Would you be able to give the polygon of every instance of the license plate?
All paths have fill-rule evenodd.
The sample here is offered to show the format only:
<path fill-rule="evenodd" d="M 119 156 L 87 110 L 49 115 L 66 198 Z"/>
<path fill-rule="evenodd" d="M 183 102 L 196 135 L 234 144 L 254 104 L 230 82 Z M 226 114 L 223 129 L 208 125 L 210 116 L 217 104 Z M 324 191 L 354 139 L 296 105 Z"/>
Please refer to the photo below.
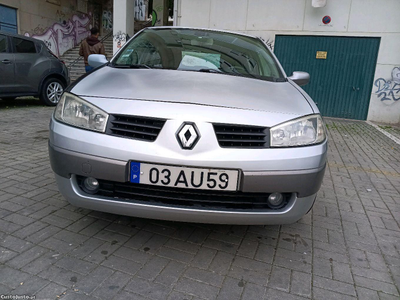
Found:
<path fill-rule="evenodd" d="M 235 170 L 210 169 L 174 166 L 152 164 L 130 161 L 130 182 L 135 183 L 172 187 L 208 190 L 214 190 L 237 191 L 239 171 Z"/>

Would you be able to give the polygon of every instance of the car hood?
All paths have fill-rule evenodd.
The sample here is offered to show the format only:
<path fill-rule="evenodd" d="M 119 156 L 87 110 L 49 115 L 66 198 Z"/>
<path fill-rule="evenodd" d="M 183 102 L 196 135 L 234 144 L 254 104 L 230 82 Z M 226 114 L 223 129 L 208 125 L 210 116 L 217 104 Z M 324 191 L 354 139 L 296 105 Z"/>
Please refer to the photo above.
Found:
<path fill-rule="evenodd" d="M 303 95 L 290 82 L 271 82 L 255 79 L 220 74 L 186 71 L 147 69 L 119 69 L 106 66 L 97 70 L 79 81 L 70 91 L 79 96 L 126 99 L 127 100 L 149 100 L 162 102 L 181 103 L 223 107 L 250 110 L 290 114 L 299 116 L 314 113 L 310 105 Z"/>

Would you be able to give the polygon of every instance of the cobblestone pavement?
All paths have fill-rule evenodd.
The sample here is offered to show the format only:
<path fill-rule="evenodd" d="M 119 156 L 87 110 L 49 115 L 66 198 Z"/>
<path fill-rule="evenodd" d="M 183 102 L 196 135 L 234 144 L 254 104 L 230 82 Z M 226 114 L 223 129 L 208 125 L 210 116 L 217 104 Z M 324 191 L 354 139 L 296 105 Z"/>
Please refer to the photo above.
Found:
<path fill-rule="evenodd" d="M 357 299 L 399 299 L 400 277 L 400 147 L 373 127 L 363 122 L 352 122 L 340 120 L 327 120 L 330 138 L 329 162 L 322 189 L 312 212 L 295 224 L 284 226 L 231 226 L 190 224 L 140 219 L 90 211 L 70 206 L 58 192 L 49 163 L 47 149 L 49 117 L 54 109 L 37 105 L 34 100 L 27 100 L 8 110 L 0 103 L 0 295 L 36 295 L 36 299 L 219 299 Z"/>

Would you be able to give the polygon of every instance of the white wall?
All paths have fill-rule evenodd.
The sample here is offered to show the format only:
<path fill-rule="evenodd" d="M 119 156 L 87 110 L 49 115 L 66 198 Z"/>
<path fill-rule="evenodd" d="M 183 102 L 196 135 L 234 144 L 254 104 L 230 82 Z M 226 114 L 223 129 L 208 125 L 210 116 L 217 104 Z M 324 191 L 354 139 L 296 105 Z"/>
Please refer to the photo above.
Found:
<path fill-rule="evenodd" d="M 127 36 L 132 37 L 134 33 L 134 12 L 135 14 L 134 0 L 113 0 L 113 53 L 115 54 L 122 46 L 127 40 Z"/>
<path fill-rule="evenodd" d="M 189 26 L 224 29 L 242 32 L 261 37 L 266 40 L 274 41 L 277 34 L 318 35 L 351 36 L 362 36 L 381 37 L 381 41 L 374 81 L 377 85 L 386 81 L 386 90 L 381 90 L 386 93 L 388 100 L 382 101 L 383 94 L 378 98 L 378 86 L 373 86 L 371 95 L 368 120 L 389 123 L 400 123 L 400 100 L 395 102 L 394 98 L 400 98 L 400 77 L 397 87 L 394 82 L 388 83 L 392 78 L 392 72 L 396 68 L 400 66 L 400 0 L 327 0 L 327 5 L 323 8 L 313 8 L 310 0 L 178 0 L 179 11 L 177 26 Z M 324 25 L 321 19 L 328 14 L 332 19 L 330 24 Z M 389 93 L 393 90 L 393 96 Z"/>

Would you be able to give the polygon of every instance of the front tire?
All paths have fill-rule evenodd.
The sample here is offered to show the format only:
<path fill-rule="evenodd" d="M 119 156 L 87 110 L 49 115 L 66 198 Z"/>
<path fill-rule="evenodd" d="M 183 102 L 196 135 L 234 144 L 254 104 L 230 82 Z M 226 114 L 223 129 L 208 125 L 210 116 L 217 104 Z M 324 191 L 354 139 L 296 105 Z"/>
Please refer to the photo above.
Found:
<path fill-rule="evenodd" d="M 15 100 L 17 98 L 15 97 L 1 97 L 2 100 L 6 102 L 10 102 Z"/>
<path fill-rule="evenodd" d="M 65 86 L 65 84 L 60 80 L 56 78 L 49 78 L 44 82 L 40 95 L 40 99 L 45 105 L 50 106 L 56 106 L 59 101 L 64 90 Z"/>

